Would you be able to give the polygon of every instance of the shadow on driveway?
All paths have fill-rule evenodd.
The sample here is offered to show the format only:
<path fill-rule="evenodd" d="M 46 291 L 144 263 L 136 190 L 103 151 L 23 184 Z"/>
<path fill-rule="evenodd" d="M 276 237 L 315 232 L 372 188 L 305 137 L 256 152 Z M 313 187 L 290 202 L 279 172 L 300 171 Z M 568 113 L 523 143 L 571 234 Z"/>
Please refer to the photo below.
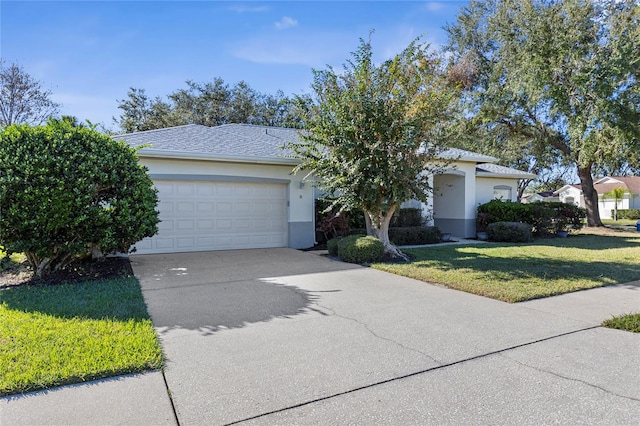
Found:
<path fill-rule="evenodd" d="M 205 335 L 211 334 L 218 330 L 243 327 L 247 324 L 266 321 L 276 318 L 291 317 L 303 313 L 314 300 L 314 296 L 301 289 L 278 282 L 274 277 L 360 268 L 358 266 L 335 261 L 313 254 L 290 249 L 254 249 L 242 250 L 131 256 L 131 262 L 135 275 L 139 279 L 147 305 L 155 327 L 162 333 L 174 329 L 198 330 Z"/>

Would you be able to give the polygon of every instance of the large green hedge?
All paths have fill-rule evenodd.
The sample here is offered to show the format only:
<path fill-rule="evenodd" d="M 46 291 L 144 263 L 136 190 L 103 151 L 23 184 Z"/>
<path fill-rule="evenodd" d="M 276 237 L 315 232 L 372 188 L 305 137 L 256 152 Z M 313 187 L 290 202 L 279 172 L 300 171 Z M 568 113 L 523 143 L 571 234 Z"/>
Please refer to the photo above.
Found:
<path fill-rule="evenodd" d="M 617 215 L 618 219 L 626 219 L 633 220 L 640 219 L 640 209 L 625 209 L 623 210 L 619 210 L 617 211 Z M 615 211 L 611 210 L 611 217 L 614 217 L 614 212 Z"/>
<path fill-rule="evenodd" d="M 66 121 L 51 120 L 46 126 L 12 125 L 0 130 L 0 245 L 8 252 L 24 252 L 36 274 L 42 275 L 65 266 L 78 255 L 86 254 L 92 249 L 93 253 L 128 252 L 132 244 L 157 232 L 158 214 L 156 210 L 157 195 L 146 169 L 138 164 L 136 150 L 90 128 Z"/>
<path fill-rule="evenodd" d="M 535 235 L 541 235 L 554 233 L 558 231 L 580 230 L 584 225 L 584 220 L 586 216 L 586 210 L 571 204 L 556 202 L 539 202 L 527 204 L 497 200 L 493 200 L 479 206 L 477 210 L 477 232 L 486 232 L 489 224 L 497 222 L 518 222 L 530 224 Z"/>

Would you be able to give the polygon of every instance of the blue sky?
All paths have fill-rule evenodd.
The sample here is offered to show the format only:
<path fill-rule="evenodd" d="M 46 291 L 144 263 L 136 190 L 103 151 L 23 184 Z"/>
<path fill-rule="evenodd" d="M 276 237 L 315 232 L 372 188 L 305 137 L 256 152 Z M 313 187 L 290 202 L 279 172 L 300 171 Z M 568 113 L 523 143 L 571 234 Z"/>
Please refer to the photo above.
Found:
<path fill-rule="evenodd" d="M 62 113 L 115 128 L 111 118 L 119 115 L 117 99 L 125 99 L 129 87 L 145 88 L 148 95 L 164 97 L 176 89 L 185 87 L 186 79 L 204 83 L 220 76 L 231 86 L 242 79 L 259 92 L 275 93 L 279 88 L 287 94 L 311 92 L 312 68 L 323 69 L 327 64 L 339 67 L 357 47 L 359 38 L 367 38 L 370 30 L 375 30 L 372 40 L 376 60 L 383 60 L 400 51 L 418 35 L 436 49 L 447 40 L 442 25 L 454 21 L 458 11 L 467 1 L 291 1 L 287 2 L 257 1 L 20 1 L 1 0 L 0 5 L 0 54 L 5 61 L 18 63 L 53 92 L 53 99 L 62 104 Z"/>

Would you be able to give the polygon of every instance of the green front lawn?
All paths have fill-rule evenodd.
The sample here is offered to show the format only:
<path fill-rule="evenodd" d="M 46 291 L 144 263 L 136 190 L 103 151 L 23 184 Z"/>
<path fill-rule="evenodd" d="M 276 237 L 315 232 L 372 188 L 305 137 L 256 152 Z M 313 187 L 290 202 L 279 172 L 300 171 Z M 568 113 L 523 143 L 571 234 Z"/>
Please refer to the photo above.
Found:
<path fill-rule="evenodd" d="M 601 219 L 604 225 L 609 226 L 635 226 L 637 222 L 637 220 L 629 219 L 619 219 L 616 221 L 612 219 Z"/>
<path fill-rule="evenodd" d="M 161 368 L 163 356 L 145 306 L 138 281 L 132 276 L 72 284 L 46 285 L 22 285 L 0 289 L 0 395 L 19 393 L 122 374 Z"/>
<path fill-rule="evenodd" d="M 640 279 L 640 234 L 627 232 L 611 233 L 604 235 L 578 234 L 565 238 L 539 239 L 531 243 L 521 244 L 491 243 L 468 245 L 447 245 L 403 250 L 415 258 L 409 264 L 373 264 L 374 268 L 427 282 L 440 284 L 452 288 L 509 302 L 517 302 L 612 284 L 628 282 Z"/>

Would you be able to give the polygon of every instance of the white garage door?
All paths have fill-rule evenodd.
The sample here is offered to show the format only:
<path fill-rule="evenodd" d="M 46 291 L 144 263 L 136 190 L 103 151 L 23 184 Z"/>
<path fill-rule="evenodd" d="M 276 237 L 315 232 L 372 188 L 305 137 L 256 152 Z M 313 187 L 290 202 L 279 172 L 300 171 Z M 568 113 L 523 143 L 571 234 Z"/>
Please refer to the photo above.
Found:
<path fill-rule="evenodd" d="M 138 254 L 254 248 L 287 247 L 287 207 L 286 185 L 273 183 L 223 182 L 180 181 L 163 181 L 159 180 L 155 182 L 159 199 L 158 207 L 160 214 L 159 233 L 136 244 Z"/>

